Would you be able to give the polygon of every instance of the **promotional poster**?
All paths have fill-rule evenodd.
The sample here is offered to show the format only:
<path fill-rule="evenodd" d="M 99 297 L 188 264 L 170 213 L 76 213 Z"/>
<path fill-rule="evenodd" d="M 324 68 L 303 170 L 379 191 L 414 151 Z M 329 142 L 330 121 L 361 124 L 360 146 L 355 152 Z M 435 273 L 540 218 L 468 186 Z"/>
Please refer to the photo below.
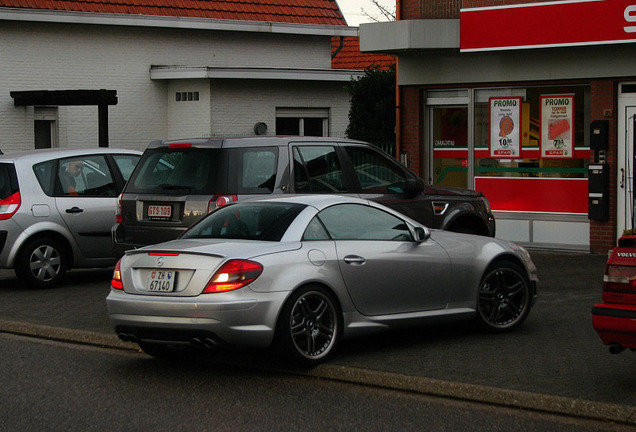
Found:
<path fill-rule="evenodd" d="M 574 121 L 574 95 L 542 95 L 541 100 L 541 158 L 573 158 Z"/>
<path fill-rule="evenodd" d="M 493 97 L 489 98 L 490 136 L 489 141 L 490 153 L 490 157 L 495 158 L 519 158 L 521 147 L 521 115 L 522 97 Z"/>

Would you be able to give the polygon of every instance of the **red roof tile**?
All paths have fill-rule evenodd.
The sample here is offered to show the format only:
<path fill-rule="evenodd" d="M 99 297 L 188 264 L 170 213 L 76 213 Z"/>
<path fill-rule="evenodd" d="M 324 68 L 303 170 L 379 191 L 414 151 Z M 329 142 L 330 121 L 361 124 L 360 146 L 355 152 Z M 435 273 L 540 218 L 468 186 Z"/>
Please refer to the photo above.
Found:
<path fill-rule="evenodd" d="M 281 22 L 289 23 L 331 25 L 347 25 L 345 20 L 335 0 L 170 0 L 78 0 L 74 1 L 54 0 L 0 0 L 0 7 L 84 12 L 153 15 L 157 16 L 190 17 L 254 21 Z"/>
<path fill-rule="evenodd" d="M 380 54 L 364 53 L 360 52 L 359 41 L 359 37 L 344 37 L 345 41 L 343 46 L 332 61 L 332 69 L 364 70 L 373 65 L 379 69 L 386 70 L 392 65 L 396 63 L 394 56 L 390 55 Z M 338 49 L 340 42 L 340 37 L 332 37 L 332 46 L 331 50 L 332 54 Z"/>

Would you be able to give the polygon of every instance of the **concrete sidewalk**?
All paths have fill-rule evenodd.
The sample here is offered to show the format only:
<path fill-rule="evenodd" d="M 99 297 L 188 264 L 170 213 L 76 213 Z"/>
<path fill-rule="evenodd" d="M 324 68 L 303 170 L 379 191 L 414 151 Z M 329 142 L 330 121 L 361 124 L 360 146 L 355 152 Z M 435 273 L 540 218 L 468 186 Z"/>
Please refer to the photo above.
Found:
<path fill-rule="evenodd" d="M 591 308 L 601 297 L 601 288 L 606 256 L 540 251 L 530 251 L 540 272 L 539 299 L 525 324 L 516 331 L 500 335 L 485 334 L 464 323 L 447 326 L 428 326 L 343 342 L 330 362 L 315 368 L 286 371 L 343 381 L 411 391 L 427 394 L 629 424 L 636 424 L 636 376 L 633 372 L 636 353 L 627 351 L 619 355 L 611 355 L 593 330 L 591 322 Z M 70 273 L 67 285 L 56 290 L 36 291 L 22 289 L 11 272 L 2 270 L 0 274 L 0 331 L 123 349 L 136 349 L 135 345 L 119 341 L 110 328 L 104 302 L 109 289 L 110 270 L 76 271 Z M 267 353 L 220 352 L 218 360 L 275 369 L 279 367 Z"/>

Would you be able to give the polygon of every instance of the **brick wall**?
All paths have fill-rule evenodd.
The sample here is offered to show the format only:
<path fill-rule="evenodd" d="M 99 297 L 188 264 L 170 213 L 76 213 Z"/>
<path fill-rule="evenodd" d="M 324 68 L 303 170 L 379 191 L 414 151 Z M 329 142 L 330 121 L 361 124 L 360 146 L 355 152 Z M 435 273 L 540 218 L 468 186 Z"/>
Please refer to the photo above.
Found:
<path fill-rule="evenodd" d="M 459 18 L 460 8 L 466 8 L 492 6 L 497 6 L 527 3 L 533 3 L 553 0 L 401 0 L 401 19 L 455 19 Z"/>
<path fill-rule="evenodd" d="M 518 4 L 537 3 L 551 1 L 553 0 L 462 0 L 462 8 L 482 7 L 491 6 L 498 6 Z"/>
<path fill-rule="evenodd" d="M 606 161 L 609 165 L 610 171 L 609 176 L 610 180 L 609 217 L 608 222 L 590 221 L 590 251 L 594 253 L 604 253 L 615 246 L 616 233 L 617 193 L 617 175 L 616 171 L 617 161 L 617 113 L 615 108 L 617 104 L 616 96 L 617 92 L 615 83 L 610 80 L 599 80 L 591 82 L 591 105 L 590 120 L 609 120 L 609 148 L 606 152 Z M 590 162 L 594 162 L 594 155 L 591 151 Z"/>

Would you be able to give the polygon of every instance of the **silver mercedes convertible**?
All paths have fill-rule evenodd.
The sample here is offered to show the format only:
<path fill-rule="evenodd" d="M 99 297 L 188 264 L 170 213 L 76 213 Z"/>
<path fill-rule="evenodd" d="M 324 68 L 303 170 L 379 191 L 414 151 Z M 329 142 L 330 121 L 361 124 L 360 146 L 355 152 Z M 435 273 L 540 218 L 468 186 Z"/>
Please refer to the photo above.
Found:
<path fill-rule="evenodd" d="M 474 319 L 487 331 L 501 332 L 515 328 L 527 318 L 536 296 L 536 269 L 527 251 L 520 246 L 493 238 L 428 229 L 403 215 L 374 202 L 342 196 L 318 195 L 314 196 L 290 196 L 230 204 L 218 209 L 193 226 L 179 239 L 127 252 L 115 268 L 107 303 L 111 323 L 122 340 L 135 342 L 148 354 L 159 357 L 170 357 L 227 344 L 248 347 L 265 347 L 274 344 L 293 359 L 309 364 L 323 361 L 343 339 L 383 329 L 454 319 Z"/>

